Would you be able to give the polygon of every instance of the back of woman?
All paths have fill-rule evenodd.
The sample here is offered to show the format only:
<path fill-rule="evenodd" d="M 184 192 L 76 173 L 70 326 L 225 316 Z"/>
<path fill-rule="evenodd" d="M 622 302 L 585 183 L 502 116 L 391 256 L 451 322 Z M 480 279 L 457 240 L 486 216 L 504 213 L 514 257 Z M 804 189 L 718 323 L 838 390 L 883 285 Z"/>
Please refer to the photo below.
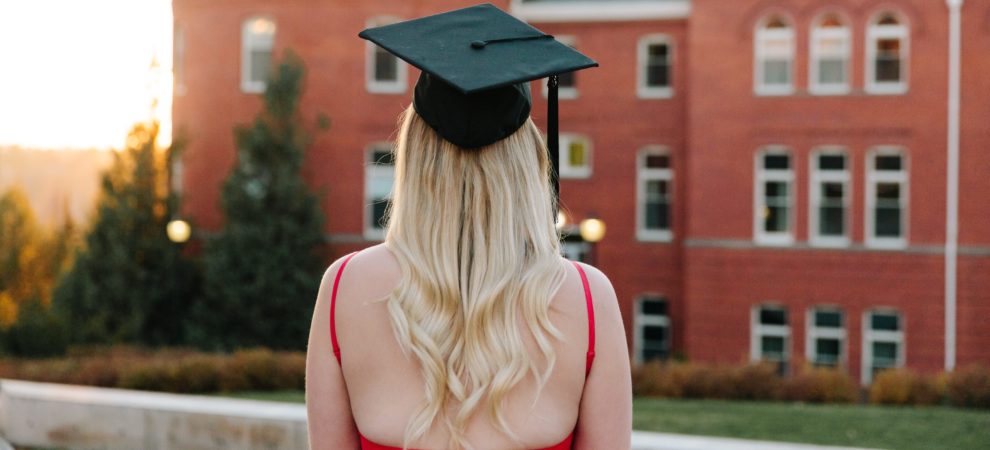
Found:
<path fill-rule="evenodd" d="M 516 127 L 474 149 L 449 141 L 419 98 L 402 115 L 395 152 L 396 172 L 385 243 L 339 259 L 326 272 L 315 309 L 307 357 L 307 402 L 311 448 L 449 448 L 496 449 L 629 448 L 632 394 L 625 334 L 614 293 L 606 277 L 594 268 L 562 259 L 555 225 L 551 169 L 541 134 L 527 114 Z"/>

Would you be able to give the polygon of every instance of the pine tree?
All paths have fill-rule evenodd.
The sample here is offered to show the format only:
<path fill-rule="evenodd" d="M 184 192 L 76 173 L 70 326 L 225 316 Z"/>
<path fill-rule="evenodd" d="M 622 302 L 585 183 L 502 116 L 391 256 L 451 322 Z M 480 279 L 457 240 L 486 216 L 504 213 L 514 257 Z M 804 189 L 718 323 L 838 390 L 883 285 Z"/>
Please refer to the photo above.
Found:
<path fill-rule="evenodd" d="M 182 323 L 197 289 L 197 271 L 193 265 L 181 255 L 180 248 L 168 240 L 165 229 L 176 202 L 168 190 L 166 161 L 170 152 L 176 151 L 175 145 L 163 152 L 157 146 L 158 124 L 137 124 L 128 136 L 126 148 L 115 155 L 113 166 L 103 174 L 95 219 L 85 238 L 85 244 L 71 268 L 58 284 L 53 294 L 53 306 L 68 326 L 72 343 L 134 343 L 150 345 L 170 345 L 184 342 Z"/>
<path fill-rule="evenodd" d="M 304 74 L 303 63 L 290 52 L 278 66 L 268 83 L 264 96 L 264 109 L 250 125 L 235 128 L 236 161 L 222 188 L 221 209 L 226 221 L 218 235 L 206 243 L 203 259 L 205 282 L 203 302 L 195 308 L 190 335 L 198 346 L 215 350 L 231 350 L 241 347 L 261 345 L 281 349 L 302 349 L 305 345 L 314 302 L 323 270 L 319 250 L 323 242 L 324 217 L 317 198 L 308 188 L 301 175 L 304 153 L 310 139 L 298 112 Z"/>

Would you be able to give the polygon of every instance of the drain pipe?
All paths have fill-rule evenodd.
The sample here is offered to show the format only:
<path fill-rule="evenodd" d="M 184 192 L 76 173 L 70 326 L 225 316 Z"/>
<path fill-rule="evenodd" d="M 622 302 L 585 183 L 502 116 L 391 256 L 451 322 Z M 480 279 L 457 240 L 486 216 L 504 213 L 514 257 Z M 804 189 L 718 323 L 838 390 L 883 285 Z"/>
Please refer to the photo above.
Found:
<path fill-rule="evenodd" d="M 945 288 L 945 370 L 950 373 L 956 365 L 957 271 L 958 237 L 959 179 L 960 89 L 960 60 L 961 8 L 964 0 L 945 0 L 949 10 L 949 27 L 948 108 L 946 198 L 946 229 L 944 282 Z"/>

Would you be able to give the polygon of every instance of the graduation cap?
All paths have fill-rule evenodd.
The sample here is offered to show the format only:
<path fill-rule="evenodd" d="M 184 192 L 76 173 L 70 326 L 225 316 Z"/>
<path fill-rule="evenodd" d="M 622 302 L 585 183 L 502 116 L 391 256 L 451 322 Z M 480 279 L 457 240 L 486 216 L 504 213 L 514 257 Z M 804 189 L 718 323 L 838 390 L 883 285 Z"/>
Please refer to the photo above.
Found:
<path fill-rule="evenodd" d="M 595 61 L 490 4 L 482 4 L 439 14 L 364 30 L 359 35 L 421 70 L 414 94 L 413 104 L 416 111 L 440 136 L 462 148 L 473 149 L 492 144 L 512 134 L 524 124 L 529 116 L 531 106 L 530 81 L 548 77 L 548 152 L 553 169 L 552 178 L 555 197 L 559 196 L 559 161 L 557 75 L 598 65 Z"/>

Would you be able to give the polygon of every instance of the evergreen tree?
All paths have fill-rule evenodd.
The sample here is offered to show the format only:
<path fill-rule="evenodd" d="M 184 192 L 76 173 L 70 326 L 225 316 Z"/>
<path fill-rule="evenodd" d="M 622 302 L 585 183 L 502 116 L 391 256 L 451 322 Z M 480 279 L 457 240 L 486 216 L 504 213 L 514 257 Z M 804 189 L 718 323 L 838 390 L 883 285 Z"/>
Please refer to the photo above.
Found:
<path fill-rule="evenodd" d="M 166 160 L 177 149 L 174 145 L 163 152 L 157 146 L 158 124 L 137 124 L 128 135 L 126 149 L 115 154 L 113 166 L 103 175 L 95 219 L 85 238 L 85 245 L 68 272 L 57 285 L 53 294 L 53 305 L 68 327 L 70 340 L 74 343 L 134 343 L 150 345 L 171 345 L 183 342 L 182 323 L 197 289 L 197 273 L 195 267 L 181 255 L 179 247 L 167 239 L 166 225 L 177 203 L 168 189 Z"/>
<path fill-rule="evenodd" d="M 264 109 L 250 125 L 235 128 L 236 161 L 222 188 L 220 205 L 226 221 L 217 236 L 207 242 L 203 259 L 205 281 L 203 302 L 195 308 L 190 335 L 195 344 L 208 349 L 226 350 L 259 345 L 282 349 L 301 349 L 305 347 L 314 301 L 323 272 L 322 259 L 317 255 L 323 241 L 324 218 L 317 198 L 308 188 L 301 175 L 305 148 L 310 140 L 298 112 L 304 74 L 303 62 L 289 53 L 268 82 L 264 97 Z"/>

